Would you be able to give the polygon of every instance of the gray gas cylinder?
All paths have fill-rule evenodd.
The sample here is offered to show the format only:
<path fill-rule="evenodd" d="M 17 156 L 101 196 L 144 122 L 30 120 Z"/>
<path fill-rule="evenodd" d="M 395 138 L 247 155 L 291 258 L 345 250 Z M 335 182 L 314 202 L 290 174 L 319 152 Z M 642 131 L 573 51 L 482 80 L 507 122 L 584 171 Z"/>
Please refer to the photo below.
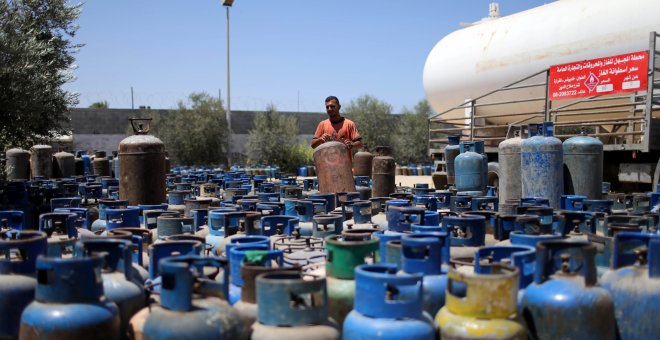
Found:
<path fill-rule="evenodd" d="M 563 146 L 564 182 L 564 194 L 569 195 L 581 195 L 586 196 L 590 199 L 601 199 L 602 192 L 603 170 L 603 143 L 599 140 L 595 138 L 587 136 L 583 130 L 581 135 L 570 138 L 564 141 Z"/>
<path fill-rule="evenodd" d="M 30 175 L 30 168 L 29 163 L 30 159 L 30 155 L 29 151 L 19 148 L 13 148 L 6 151 L 6 172 L 7 180 L 25 179 L 29 179 Z"/>
<path fill-rule="evenodd" d="M 46 178 L 51 178 L 53 173 L 52 168 L 52 147 L 49 145 L 34 145 L 31 149 L 31 155 L 30 159 L 31 163 L 31 174 L 33 178 L 38 176 Z"/>
<path fill-rule="evenodd" d="M 507 139 L 501 142 L 498 147 L 499 177 L 499 202 L 505 202 L 508 200 L 519 200 L 522 196 L 521 167 L 521 149 L 522 139 L 519 135 L 519 130 L 515 137 Z"/>
<path fill-rule="evenodd" d="M 53 155 L 53 174 L 55 178 L 60 178 L 75 177 L 75 159 L 73 154 L 66 152 L 58 152 Z"/>

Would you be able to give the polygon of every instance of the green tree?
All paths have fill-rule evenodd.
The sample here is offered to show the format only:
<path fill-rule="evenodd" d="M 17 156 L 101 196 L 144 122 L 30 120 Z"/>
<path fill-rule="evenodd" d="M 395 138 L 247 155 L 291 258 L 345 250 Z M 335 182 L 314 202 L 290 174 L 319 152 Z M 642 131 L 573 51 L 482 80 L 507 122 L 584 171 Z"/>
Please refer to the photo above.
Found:
<path fill-rule="evenodd" d="M 0 1 L 0 147 L 5 148 L 13 145 L 25 147 L 48 139 L 66 133 L 65 125 L 68 121 L 68 108 L 77 104 L 78 98 L 76 94 L 64 90 L 62 86 L 73 79 L 72 68 L 74 60 L 73 55 L 82 45 L 72 43 L 70 39 L 76 34 L 77 26 L 73 23 L 79 18 L 81 5 L 71 5 L 65 0 L 32 0 L 12 1 Z"/>
<path fill-rule="evenodd" d="M 188 102 L 179 101 L 177 110 L 170 111 L 167 115 L 163 116 L 157 113 L 152 113 L 152 133 L 162 139 L 168 152 L 174 163 L 184 165 L 197 165 L 220 164 L 226 162 L 229 135 L 226 117 L 226 113 L 220 100 L 205 93 L 193 93 L 189 95 Z"/>
<path fill-rule="evenodd" d="M 90 105 L 89 108 L 98 109 L 108 109 L 109 107 L 109 105 L 107 101 L 98 101 L 100 102 L 95 102 Z"/>
<path fill-rule="evenodd" d="M 404 108 L 404 111 L 399 118 L 394 139 L 395 151 L 395 158 L 400 164 L 429 162 L 428 149 L 428 119 L 432 111 L 431 107 L 426 100 L 422 100 L 414 107 L 414 112 Z"/>
<path fill-rule="evenodd" d="M 275 106 L 271 104 L 267 107 L 265 112 L 257 113 L 254 120 L 254 128 L 249 131 L 248 142 L 248 155 L 250 162 L 271 165 L 277 165 L 284 171 L 290 172 L 295 170 L 298 165 L 303 164 L 309 164 L 311 161 L 311 147 L 299 144 L 297 140 L 298 131 L 299 131 L 296 117 L 283 115 L 276 110 Z"/>
<path fill-rule="evenodd" d="M 350 102 L 343 110 L 344 115 L 355 122 L 357 128 L 363 138 L 362 141 L 364 146 L 369 150 L 374 150 L 376 146 L 392 146 L 393 122 L 390 116 L 392 112 L 392 106 L 387 103 L 369 95 L 363 95 L 357 99 Z"/>

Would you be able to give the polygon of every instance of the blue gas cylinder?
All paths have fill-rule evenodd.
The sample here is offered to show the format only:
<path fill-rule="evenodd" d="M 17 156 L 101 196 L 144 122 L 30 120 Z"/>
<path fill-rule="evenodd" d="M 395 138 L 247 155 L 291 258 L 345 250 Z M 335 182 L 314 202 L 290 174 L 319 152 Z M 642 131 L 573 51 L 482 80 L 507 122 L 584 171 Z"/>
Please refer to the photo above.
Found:
<path fill-rule="evenodd" d="M 78 232 L 75 226 L 77 214 L 73 213 L 47 213 L 39 215 L 39 231 L 45 232 L 48 236 L 48 257 L 60 257 L 72 254 L 74 250 L 74 245 L 78 237 Z"/>
<path fill-rule="evenodd" d="M 263 273 L 256 278 L 256 301 L 258 306 L 257 315 L 257 320 L 253 325 L 251 339 L 314 339 L 333 340 L 340 339 L 340 332 L 336 324 L 328 318 L 328 298 L 325 278 L 309 280 L 303 278 L 300 272 L 292 271 Z"/>
<path fill-rule="evenodd" d="M 201 242 L 192 240 L 183 240 L 179 241 L 169 241 L 161 243 L 155 243 L 149 246 L 148 250 L 149 258 L 149 279 L 154 280 L 160 276 L 159 267 L 158 265 L 160 261 L 168 257 L 171 257 L 176 255 L 201 254 L 204 246 Z"/>
<path fill-rule="evenodd" d="M 104 259 L 98 256 L 83 258 L 72 258 L 66 259 L 39 257 L 36 262 L 38 282 L 36 289 L 35 299 L 24 311 L 21 317 L 20 333 L 19 337 L 25 339 L 53 339 L 57 338 L 72 339 L 96 339 L 100 338 L 115 339 L 120 338 L 120 319 L 118 309 L 115 303 L 107 300 L 104 295 L 103 281 L 101 275 Z"/>
<path fill-rule="evenodd" d="M 447 274 L 446 269 L 443 269 L 443 264 L 448 264 L 450 259 L 450 253 L 449 239 L 447 233 L 417 233 L 405 235 L 401 238 L 402 254 L 402 271 L 406 273 L 421 273 L 423 276 L 423 310 L 433 316 L 444 306 L 445 300 L 445 291 L 447 284 Z"/>
<path fill-rule="evenodd" d="M 35 277 L 36 269 L 35 265 L 37 257 L 41 255 L 46 255 L 47 247 L 47 237 L 45 233 L 31 230 L 19 231 L 0 231 L 0 253 L 2 257 L 0 261 L 0 313 L 3 317 L 0 323 L 0 338 L 17 338 L 19 333 L 20 318 L 23 311 L 34 299 L 37 282 Z"/>
<path fill-rule="evenodd" d="M 534 282 L 527 287 L 521 303 L 524 318 L 532 338 L 547 339 L 555 338 L 562 339 L 615 339 L 615 326 L 614 304 L 609 292 L 597 285 L 597 274 L 594 259 L 596 252 L 596 246 L 586 241 L 543 241 L 536 245 L 537 256 L 535 278 Z"/>
<path fill-rule="evenodd" d="M 422 275 L 417 273 L 413 274 L 397 275 L 397 267 L 392 264 L 359 265 L 355 270 L 356 282 L 356 289 L 354 309 L 347 316 L 343 324 L 343 339 L 435 339 L 435 329 L 433 321 L 423 309 Z"/>
<path fill-rule="evenodd" d="M 409 206 L 400 207 L 394 206 L 388 206 L 388 230 L 402 232 L 411 231 L 411 224 L 416 223 L 423 225 L 425 225 L 425 208 L 421 207 Z"/>
<path fill-rule="evenodd" d="M 563 192 L 563 149 L 561 140 L 554 137 L 554 126 L 552 122 L 547 122 L 540 124 L 529 124 L 528 138 L 522 141 L 521 148 L 522 197 L 543 197 L 549 200 L 550 207 L 557 209 L 560 205 L 560 199 Z"/>
<path fill-rule="evenodd" d="M 343 219 L 342 215 L 336 214 L 318 214 L 313 217 L 312 221 L 312 225 L 311 236 L 320 238 L 324 238 L 330 235 L 340 235 L 343 230 Z M 306 235 L 301 231 L 302 236 L 310 236 Z"/>
<path fill-rule="evenodd" d="M 190 255 L 169 258 L 160 262 L 160 270 L 163 276 L 163 281 L 160 298 L 160 306 L 151 306 L 142 330 L 144 339 L 240 339 L 245 338 L 245 328 L 239 315 L 224 299 L 227 295 L 227 287 L 223 284 L 207 278 L 201 274 L 200 268 L 217 267 L 224 275 L 224 283 L 228 280 L 227 262 L 224 258 Z"/>
<path fill-rule="evenodd" d="M 132 246 L 131 242 L 126 240 L 97 238 L 99 239 L 86 239 L 76 244 L 81 250 L 76 254 L 80 257 L 94 255 L 98 255 L 105 258 L 102 275 L 104 292 L 107 299 L 115 303 L 119 309 L 121 324 L 121 332 L 122 338 L 128 338 L 128 326 L 131 317 L 144 307 L 146 303 L 145 293 L 142 282 L 137 281 L 133 272 L 132 259 Z"/>
<path fill-rule="evenodd" d="M 128 202 L 129 201 L 125 200 L 98 199 L 98 209 L 99 213 L 98 215 L 98 219 L 92 222 L 91 229 L 93 231 L 104 230 L 106 227 L 107 218 L 106 215 L 106 209 L 120 209 L 128 207 Z"/>
<path fill-rule="evenodd" d="M 471 191 L 484 193 L 486 188 L 486 183 L 483 173 L 488 170 L 484 168 L 484 159 L 482 155 L 476 152 L 475 142 L 461 142 L 460 146 L 461 152 L 455 159 L 456 188 L 458 192 L 466 192 Z"/>
<path fill-rule="evenodd" d="M 485 217 L 478 215 L 469 215 L 465 214 L 460 216 L 447 216 L 442 219 L 442 230 L 450 235 L 451 241 L 451 246 L 462 246 L 477 247 L 485 245 Z"/>
<path fill-rule="evenodd" d="M 650 339 L 660 337 L 660 326 L 652 316 L 660 303 L 660 235 L 638 233 L 622 232 L 615 235 L 614 244 L 613 269 L 604 274 L 601 281 L 603 287 L 611 293 L 614 303 L 618 334 L 621 339 Z"/>

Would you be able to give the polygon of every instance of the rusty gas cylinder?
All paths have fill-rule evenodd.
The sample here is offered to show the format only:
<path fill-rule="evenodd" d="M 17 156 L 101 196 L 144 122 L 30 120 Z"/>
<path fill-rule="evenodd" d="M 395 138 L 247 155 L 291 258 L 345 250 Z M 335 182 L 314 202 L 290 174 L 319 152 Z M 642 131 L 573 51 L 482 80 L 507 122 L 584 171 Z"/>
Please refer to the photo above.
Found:
<path fill-rule="evenodd" d="M 130 205 L 147 204 L 159 204 L 166 201 L 165 165 L 165 155 L 163 142 L 155 136 L 148 135 L 150 119 L 142 119 L 130 118 L 131 126 L 136 134 L 126 138 L 120 142 L 118 155 L 119 161 L 119 194 L 121 200 L 128 200 Z M 142 122 L 147 122 L 146 129 Z"/>
<path fill-rule="evenodd" d="M 395 181 L 395 175 L 396 165 L 394 159 L 391 155 L 391 148 L 386 146 L 380 146 L 376 147 L 377 156 L 373 157 L 372 170 L 372 197 L 388 197 L 390 193 L 394 193 L 396 188 Z"/>
<path fill-rule="evenodd" d="M 322 193 L 355 192 L 355 186 L 351 168 L 352 164 L 347 150 L 343 143 L 331 141 L 318 146 L 315 150 L 313 156 L 317 171 L 317 175 L 319 182 L 319 191 Z"/>
<path fill-rule="evenodd" d="M 367 176 L 371 179 L 372 171 L 372 163 L 374 155 L 369 152 L 365 150 L 357 152 L 354 156 L 354 176 Z"/>

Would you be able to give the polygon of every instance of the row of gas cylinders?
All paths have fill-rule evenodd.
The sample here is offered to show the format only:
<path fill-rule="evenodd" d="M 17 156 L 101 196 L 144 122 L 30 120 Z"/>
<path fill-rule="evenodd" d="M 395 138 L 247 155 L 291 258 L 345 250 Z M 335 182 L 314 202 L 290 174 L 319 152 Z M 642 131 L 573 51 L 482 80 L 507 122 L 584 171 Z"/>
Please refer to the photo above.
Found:
<path fill-rule="evenodd" d="M 99 219 L 85 226 L 85 211 L 61 211 L 40 215 L 39 230 L 6 211 L 3 220 L 14 216 L 19 225 L 3 225 L 0 282 L 20 282 L 0 299 L 8 302 L 2 315 L 12 315 L 2 336 L 29 338 L 56 336 L 72 337 L 201 338 L 429 338 L 437 337 L 558 338 L 648 338 L 660 334 L 654 322 L 643 322 L 659 301 L 660 246 L 658 214 L 648 211 L 657 203 L 660 193 L 650 193 L 645 203 L 614 205 L 571 195 L 561 197 L 562 210 L 552 210 L 547 198 L 523 198 L 500 205 L 494 196 L 458 195 L 457 191 L 436 191 L 424 185 L 400 189 L 388 197 L 360 197 L 363 192 L 332 194 L 315 191 L 313 178 L 304 188 L 293 178 L 272 182 L 238 173 L 225 173 L 220 186 L 208 172 L 168 176 L 168 204 L 129 206 L 127 200 L 98 200 Z M 153 300 L 147 305 L 147 291 Z"/>
<path fill-rule="evenodd" d="M 92 176 L 90 175 L 115 177 L 115 169 L 117 165 L 116 154 L 107 156 L 105 151 L 97 151 L 91 156 L 82 151 L 77 152 L 75 156 L 73 153 L 59 151 L 54 153 L 53 148 L 49 145 L 34 145 L 29 151 L 24 149 L 16 148 L 10 149 L 6 151 L 6 161 L 5 172 L 8 180 L 39 178 L 45 179 L 56 178 L 67 178 L 77 176 Z"/>
<path fill-rule="evenodd" d="M 528 137 L 524 139 L 519 136 L 502 141 L 498 147 L 499 177 L 499 196 L 502 201 L 524 197 L 544 197 L 549 199 L 551 208 L 559 208 L 561 195 L 565 194 L 586 196 L 590 199 L 600 199 L 603 176 L 603 144 L 597 139 L 583 135 L 572 137 L 562 142 L 554 136 L 554 127 L 552 122 L 528 124 Z M 458 192 L 484 191 L 488 180 L 488 159 L 484 152 L 483 142 L 460 142 L 460 136 L 449 136 L 449 142 L 444 151 L 449 184 L 455 184 Z"/>

